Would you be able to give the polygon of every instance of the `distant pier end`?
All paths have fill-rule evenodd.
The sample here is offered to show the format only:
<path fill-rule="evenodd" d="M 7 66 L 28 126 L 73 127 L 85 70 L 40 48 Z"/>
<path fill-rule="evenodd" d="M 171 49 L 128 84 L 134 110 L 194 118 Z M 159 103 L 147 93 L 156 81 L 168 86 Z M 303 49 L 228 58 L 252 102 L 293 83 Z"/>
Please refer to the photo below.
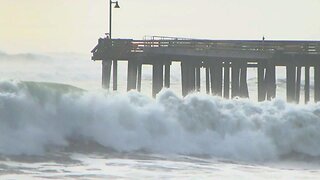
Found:
<path fill-rule="evenodd" d="M 113 64 L 113 88 L 117 90 L 117 61 L 127 61 L 128 65 L 127 90 L 135 89 L 140 91 L 141 87 L 142 65 L 147 64 L 153 66 L 152 90 L 153 97 L 164 87 L 170 88 L 170 66 L 173 61 L 180 62 L 181 66 L 182 96 L 186 96 L 190 92 L 200 91 L 200 84 L 201 80 L 200 69 L 205 68 L 206 93 L 219 96 L 228 99 L 234 97 L 249 97 L 247 81 L 247 68 L 257 68 L 258 101 L 262 101 L 269 100 L 276 97 L 276 67 L 281 66 L 286 66 L 286 75 L 287 101 L 292 102 L 299 103 L 300 99 L 302 68 L 304 71 L 304 98 L 306 103 L 310 101 L 310 68 L 313 68 L 314 76 L 314 102 L 320 101 L 320 41 L 276 41 L 226 40 L 206 40 L 186 39 L 159 37 L 153 37 L 147 40 L 119 39 L 100 38 L 98 44 L 92 51 L 93 55 L 92 60 L 102 60 L 102 84 L 103 88 L 110 89 L 111 68 Z"/>

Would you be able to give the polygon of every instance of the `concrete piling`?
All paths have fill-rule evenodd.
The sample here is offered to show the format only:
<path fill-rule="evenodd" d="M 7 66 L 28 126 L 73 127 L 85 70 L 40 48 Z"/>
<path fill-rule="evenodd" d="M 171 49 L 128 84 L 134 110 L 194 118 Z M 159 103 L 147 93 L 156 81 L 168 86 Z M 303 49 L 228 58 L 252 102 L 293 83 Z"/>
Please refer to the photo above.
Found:
<path fill-rule="evenodd" d="M 315 102 L 319 102 L 320 100 L 320 65 L 318 64 L 314 66 L 314 100 Z"/>
<path fill-rule="evenodd" d="M 310 66 L 306 65 L 308 66 L 305 66 L 305 85 L 304 89 L 305 93 L 305 104 L 309 103 L 310 99 Z"/>
<path fill-rule="evenodd" d="M 210 70 L 211 74 L 212 90 L 212 94 L 218 96 L 222 96 L 222 78 L 223 76 L 222 71 L 222 62 L 216 62 L 211 68 Z"/>
<path fill-rule="evenodd" d="M 240 78 L 239 91 L 240 97 L 247 98 L 249 98 L 249 93 L 247 81 L 247 62 L 243 62 L 241 65 L 240 70 Z"/>
<path fill-rule="evenodd" d="M 286 89 L 287 95 L 287 101 L 290 102 L 295 102 L 296 92 L 296 85 L 297 69 L 295 65 L 294 64 L 290 64 L 286 66 L 287 70 L 286 69 L 287 79 L 287 85 Z"/>
<path fill-rule="evenodd" d="M 171 63 L 169 63 L 165 65 L 165 83 L 164 83 L 166 88 L 170 88 L 170 67 Z"/>
<path fill-rule="evenodd" d="M 300 91 L 301 87 L 300 89 L 301 85 L 301 66 L 297 66 L 296 69 L 296 82 L 295 97 L 295 101 L 298 105 L 300 102 Z"/>
<path fill-rule="evenodd" d="M 137 66 L 138 68 L 136 60 L 132 59 L 128 61 L 128 65 L 127 82 L 127 91 L 133 90 L 137 88 Z"/>
<path fill-rule="evenodd" d="M 266 70 L 265 78 L 265 82 L 263 82 L 267 85 L 265 85 L 266 89 L 267 93 L 266 91 L 267 100 L 270 100 L 276 97 L 276 72 L 275 65 L 271 62 L 269 62 L 267 66 L 265 72 Z"/>
<path fill-rule="evenodd" d="M 240 95 L 239 90 L 240 92 L 240 67 L 239 62 L 232 62 L 231 67 L 231 77 L 232 75 L 231 80 L 232 78 L 231 83 L 231 94 L 232 98 L 234 98 Z"/>
<path fill-rule="evenodd" d="M 258 78 L 258 100 L 259 102 L 267 100 L 266 99 L 266 89 L 265 82 L 266 70 L 265 63 L 263 62 L 258 62 L 258 68 L 257 66 L 258 76 L 257 74 Z"/>
<path fill-rule="evenodd" d="M 141 88 L 142 78 L 142 64 L 140 63 L 138 63 L 137 68 L 137 91 L 140 92 L 141 92 Z"/>
<path fill-rule="evenodd" d="M 110 86 L 111 70 L 112 61 L 108 60 L 103 60 L 102 63 L 102 87 L 105 89 L 109 90 Z"/>
<path fill-rule="evenodd" d="M 223 83 L 224 88 L 223 92 L 223 96 L 225 99 L 229 99 L 230 97 L 230 62 L 228 61 L 226 61 L 224 65 L 224 85 Z"/>
<path fill-rule="evenodd" d="M 118 85 L 117 86 L 118 78 L 118 61 L 117 60 L 113 60 L 113 90 L 116 91 L 117 91 Z"/>
<path fill-rule="evenodd" d="M 198 92 L 200 92 L 201 88 L 201 75 L 200 66 L 197 66 L 195 69 L 195 77 L 196 75 L 195 79 L 196 83 L 195 81 L 196 88 L 194 89 Z"/>
<path fill-rule="evenodd" d="M 211 90 L 210 92 L 210 80 L 211 82 L 210 77 L 210 68 L 209 67 L 205 67 L 206 79 L 205 78 L 206 82 L 206 93 L 209 94 L 210 94 Z"/>
<path fill-rule="evenodd" d="M 163 81 L 163 68 L 164 70 L 162 62 L 157 62 L 157 61 L 153 63 L 153 72 L 152 89 L 152 93 L 153 97 L 156 97 L 156 93 L 157 95 L 161 90 L 162 89 L 164 84 Z"/>

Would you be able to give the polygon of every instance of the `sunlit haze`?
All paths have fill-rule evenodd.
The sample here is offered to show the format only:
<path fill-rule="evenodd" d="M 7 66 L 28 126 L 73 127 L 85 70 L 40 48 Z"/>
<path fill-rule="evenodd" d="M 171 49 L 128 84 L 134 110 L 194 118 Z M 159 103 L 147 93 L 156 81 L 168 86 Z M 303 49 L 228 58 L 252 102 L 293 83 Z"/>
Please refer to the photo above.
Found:
<path fill-rule="evenodd" d="M 154 0 L 119 0 L 121 9 L 113 9 L 113 37 L 141 39 L 146 35 L 156 35 L 216 39 L 260 39 L 264 35 L 267 39 L 304 40 L 320 40 L 320 24 L 318 23 L 320 4 L 320 0 L 270 0 L 266 1 L 256 0 L 167 0 L 158 1 Z M 108 28 L 108 0 L 80 0 L 76 1 L 66 0 L 30 0 L 26 1 L 20 0 L 1 0 L 0 13 L 0 50 L 13 53 L 20 52 L 68 52 L 89 53 L 92 47 L 96 45 L 97 39 L 103 36 Z"/>

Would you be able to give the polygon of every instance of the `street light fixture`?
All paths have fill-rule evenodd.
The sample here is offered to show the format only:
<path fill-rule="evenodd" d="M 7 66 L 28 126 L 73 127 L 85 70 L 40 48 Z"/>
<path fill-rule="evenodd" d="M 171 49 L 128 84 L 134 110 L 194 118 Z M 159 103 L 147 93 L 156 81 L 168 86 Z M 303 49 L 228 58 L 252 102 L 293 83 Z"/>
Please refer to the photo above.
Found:
<path fill-rule="evenodd" d="M 115 2 L 115 7 L 113 8 L 120 8 L 118 1 Z"/>
<path fill-rule="evenodd" d="M 109 36 L 111 40 L 112 37 L 112 5 L 115 4 L 114 8 L 120 8 L 118 1 L 114 1 L 110 0 L 109 3 L 109 14 L 110 12 L 109 17 Z"/>
<path fill-rule="evenodd" d="M 110 12 L 109 17 L 109 37 L 111 41 L 112 39 L 112 5 L 115 4 L 114 8 L 120 8 L 118 1 L 114 1 L 110 0 L 109 3 L 109 14 Z M 117 67 L 118 65 L 117 60 L 113 60 L 113 90 L 116 91 L 117 89 L 117 70 L 118 72 Z"/>

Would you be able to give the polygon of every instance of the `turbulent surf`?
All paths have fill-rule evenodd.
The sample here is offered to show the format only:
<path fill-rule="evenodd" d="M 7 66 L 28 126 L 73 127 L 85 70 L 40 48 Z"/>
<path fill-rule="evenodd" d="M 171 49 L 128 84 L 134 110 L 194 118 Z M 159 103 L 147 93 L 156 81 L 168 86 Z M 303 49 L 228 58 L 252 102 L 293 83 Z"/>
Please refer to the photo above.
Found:
<path fill-rule="evenodd" d="M 274 100 L 270 102 L 256 103 L 244 99 L 226 100 L 206 95 L 193 94 L 182 99 L 169 90 L 163 90 L 155 100 L 135 92 L 130 92 L 126 94 L 113 94 L 106 92 L 90 92 L 66 85 L 43 83 L 8 81 L 1 81 L 0 86 L 0 155 L 43 155 L 54 149 L 62 149 L 70 147 L 74 143 L 80 143 L 79 147 L 85 147 L 89 142 L 117 152 L 145 152 L 149 153 L 205 156 L 227 158 L 233 160 L 256 161 L 271 161 L 298 155 L 315 158 L 320 157 L 320 104 L 298 105 L 288 104 L 281 100 Z M 90 150 L 94 151 L 94 147 Z"/>

